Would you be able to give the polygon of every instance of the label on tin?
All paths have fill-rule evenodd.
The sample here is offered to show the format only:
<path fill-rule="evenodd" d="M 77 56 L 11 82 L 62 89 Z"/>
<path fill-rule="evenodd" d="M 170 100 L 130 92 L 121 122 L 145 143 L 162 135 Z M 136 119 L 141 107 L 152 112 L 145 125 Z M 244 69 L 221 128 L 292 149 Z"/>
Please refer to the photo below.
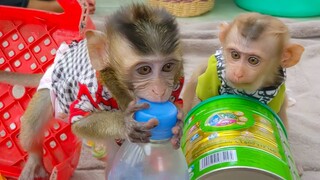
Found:
<path fill-rule="evenodd" d="M 270 174 L 274 177 L 281 179 L 295 179 L 296 175 L 294 162 L 291 155 L 285 134 L 279 125 L 273 118 L 273 114 L 269 113 L 261 113 L 258 111 L 253 111 L 244 107 L 223 109 L 215 108 L 206 109 L 202 108 L 190 115 L 185 124 L 188 128 L 185 128 L 182 146 L 189 168 L 190 179 L 197 179 L 206 174 L 215 172 L 226 168 L 239 167 L 257 169 Z"/>

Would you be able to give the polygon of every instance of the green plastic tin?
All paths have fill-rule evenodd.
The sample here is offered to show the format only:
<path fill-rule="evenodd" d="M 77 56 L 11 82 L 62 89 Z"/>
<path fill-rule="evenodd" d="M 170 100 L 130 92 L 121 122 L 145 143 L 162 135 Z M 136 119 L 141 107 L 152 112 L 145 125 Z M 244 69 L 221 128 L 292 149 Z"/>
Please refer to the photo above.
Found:
<path fill-rule="evenodd" d="M 318 0 L 234 0 L 237 5 L 241 8 L 251 11 L 259 12 L 263 14 L 286 17 L 306 17 L 319 16 L 320 14 L 320 1 Z"/>
<path fill-rule="evenodd" d="M 185 120 L 185 125 L 183 131 L 182 144 L 182 148 L 188 164 L 190 179 L 212 179 L 216 180 L 235 179 L 276 179 L 291 180 L 300 179 L 292 155 L 288 141 L 286 131 L 279 117 L 267 106 L 251 98 L 233 95 L 222 95 L 210 98 L 200 103 L 189 112 Z"/>

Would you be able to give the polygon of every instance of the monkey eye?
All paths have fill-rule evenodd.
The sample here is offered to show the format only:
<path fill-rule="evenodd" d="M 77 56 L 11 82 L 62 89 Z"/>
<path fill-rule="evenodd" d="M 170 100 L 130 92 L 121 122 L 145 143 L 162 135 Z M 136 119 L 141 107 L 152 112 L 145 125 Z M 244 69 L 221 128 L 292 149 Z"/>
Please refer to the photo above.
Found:
<path fill-rule="evenodd" d="M 232 52 L 231 50 L 231 55 L 233 59 L 240 59 L 240 53 L 236 52 L 238 51 L 233 50 Z"/>
<path fill-rule="evenodd" d="M 151 71 L 152 70 L 150 66 L 143 66 L 139 68 L 138 67 L 137 71 L 139 74 L 144 75 L 149 74 Z"/>
<path fill-rule="evenodd" d="M 250 57 L 249 56 L 248 61 L 251 65 L 256 65 L 260 63 L 260 60 L 256 57 Z"/>
<path fill-rule="evenodd" d="M 172 71 L 174 67 L 174 63 L 168 63 L 164 65 L 162 69 L 164 72 L 171 72 Z"/>

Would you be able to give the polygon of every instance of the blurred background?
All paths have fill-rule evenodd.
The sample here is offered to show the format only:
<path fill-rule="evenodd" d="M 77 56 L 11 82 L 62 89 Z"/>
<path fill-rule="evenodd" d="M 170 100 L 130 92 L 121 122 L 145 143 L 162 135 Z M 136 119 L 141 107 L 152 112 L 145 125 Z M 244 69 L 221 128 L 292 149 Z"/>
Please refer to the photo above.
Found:
<path fill-rule="evenodd" d="M 207 12 L 203 14 L 198 16 L 186 17 L 179 17 L 178 20 L 181 21 L 205 21 L 226 20 L 230 20 L 240 13 L 247 12 L 249 12 L 237 6 L 234 0 L 214 0 L 213 3 L 214 4 L 212 8 Z M 96 11 L 94 15 L 91 16 L 95 19 L 99 19 L 110 13 L 111 13 L 117 9 L 122 5 L 128 4 L 132 2 L 146 2 L 149 0 L 96 0 Z M 292 18 L 292 19 L 304 21 L 305 20 L 320 20 L 320 16 L 314 16 L 312 17 L 296 17 Z M 291 3 L 287 5 L 287 8 L 291 9 L 294 7 L 290 7 L 295 0 L 291 1 L 289 0 L 287 1 Z M 318 0 L 308 0 L 306 1 L 313 2 L 313 1 L 319 4 L 319 2 L 316 2 Z M 262 1 L 267 2 L 263 0 L 258 0 L 255 2 L 260 1 Z M 306 3 L 308 2 L 302 1 L 299 2 Z M 320 9 L 319 11 L 319 15 L 320 15 Z M 270 1 L 268 2 L 272 2 L 272 0 Z M 286 1 L 281 1 L 284 2 Z"/>

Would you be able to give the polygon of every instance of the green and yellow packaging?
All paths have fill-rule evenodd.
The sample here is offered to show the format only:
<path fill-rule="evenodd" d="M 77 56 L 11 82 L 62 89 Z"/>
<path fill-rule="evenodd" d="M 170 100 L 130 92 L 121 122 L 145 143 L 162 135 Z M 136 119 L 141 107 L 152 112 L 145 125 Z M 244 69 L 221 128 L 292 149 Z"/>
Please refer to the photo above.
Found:
<path fill-rule="evenodd" d="M 286 131 L 279 117 L 267 106 L 254 99 L 240 96 L 230 95 L 223 95 L 207 99 L 199 104 L 190 111 L 185 120 L 184 133 L 182 139 L 182 149 L 185 155 L 188 165 L 190 179 L 230 179 L 234 178 L 239 179 L 280 179 L 291 180 L 300 179 L 292 155 L 288 141 Z"/>

